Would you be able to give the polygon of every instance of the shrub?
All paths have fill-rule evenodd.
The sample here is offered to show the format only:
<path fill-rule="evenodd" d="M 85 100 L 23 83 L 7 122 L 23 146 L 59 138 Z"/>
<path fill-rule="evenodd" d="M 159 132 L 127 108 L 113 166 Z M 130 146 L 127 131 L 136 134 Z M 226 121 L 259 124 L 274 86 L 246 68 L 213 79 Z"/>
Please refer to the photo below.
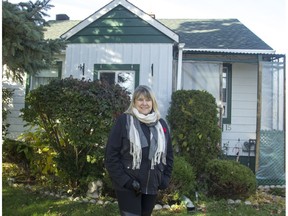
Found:
<path fill-rule="evenodd" d="M 195 169 L 197 178 L 201 175 L 205 167 L 205 165 L 209 160 L 217 158 L 221 151 L 220 146 L 221 131 L 218 125 L 217 110 L 215 99 L 210 93 L 204 91 L 194 90 L 180 90 L 172 93 L 172 98 L 171 105 L 168 111 L 167 119 L 171 129 L 171 133 L 173 144 L 177 151 L 189 161 Z"/>
<path fill-rule="evenodd" d="M 33 153 L 33 149 L 30 147 L 28 143 L 17 140 L 8 139 L 4 139 L 6 140 L 3 140 L 2 151 L 2 158 L 3 162 L 5 162 L 15 164 L 25 170 L 26 174 L 28 175 L 29 170 L 30 158 L 32 158 Z"/>
<path fill-rule="evenodd" d="M 162 201 L 166 203 L 174 200 L 175 201 L 179 200 L 179 198 L 183 195 L 187 196 L 191 196 L 193 193 L 195 189 L 196 182 L 196 178 L 194 168 L 188 163 L 184 157 L 178 156 L 174 156 L 174 164 L 170 183 L 168 188 L 164 191 L 160 193 L 160 197 Z"/>
<path fill-rule="evenodd" d="M 104 171 L 103 161 L 104 153 L 104 147 L 108 138 L 108 134 L 117 116 L 125 110 L 129 104 L 130 98 L 127 92 L 118 85 L 111 85 L 97 81 L 88 81 L 69 78 L 61 80 L 53 80 L 48 84 L 31 91 L 26 98 L 26 107 L 21 110 L 23 113 L 23 118 L 30 126 L 38 128 L 38 133 L 43 133 L 43 137 L 50 139 L 47 148 L 51 148 L 57 153 L 53 158 L 56 162 L 59 173 L 62 175 L 63 179 L 67 179 L 67 183 L 74 188 L 87 185 L 87 181 L 94 179 L 101 178 Z"/>
<path fill-rule="evenodd" d="M 219 160 L 215 159 L 208 162 L 206 168 L 208 191 L 209 195 L 212 195 L 217 197 L 226 198 L 246 198 L 255 193 L 256 189 L 256 178 L 252 170 L 245 166 L 235 161 L 229 160 Z"/>

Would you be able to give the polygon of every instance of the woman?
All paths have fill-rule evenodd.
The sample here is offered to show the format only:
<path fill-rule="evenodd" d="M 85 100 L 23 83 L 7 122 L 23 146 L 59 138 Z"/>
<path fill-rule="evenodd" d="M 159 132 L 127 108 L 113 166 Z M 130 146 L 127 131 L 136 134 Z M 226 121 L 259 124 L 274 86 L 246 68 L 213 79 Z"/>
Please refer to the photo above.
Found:
<path fill-rule="evenodd" d="M 105 165 L 112 180 L 116 194 L 121 215 L 124 216 L 148 216 L 152 213 L 155 203 L 158 190 L 167 188 L 171 175 L 173 164 L 173 152 L 171 140 L 166 122 L 161 118 L 155 96 L 148 86 L 141 85 L 136 88 L 133 94 L 131 102 L 127 111 L 118 118 L 110 133 L 106 148 L 105 159 Z"/>

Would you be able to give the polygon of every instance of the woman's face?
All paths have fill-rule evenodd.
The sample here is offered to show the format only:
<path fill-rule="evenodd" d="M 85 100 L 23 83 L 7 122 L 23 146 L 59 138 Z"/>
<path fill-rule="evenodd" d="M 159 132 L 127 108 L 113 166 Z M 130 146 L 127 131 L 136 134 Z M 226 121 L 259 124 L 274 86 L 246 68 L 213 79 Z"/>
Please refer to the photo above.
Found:
<path fill-rule="evenodd" d="M 148 98 L 143 96 L 144 95 L 140 95 L 137 99 L 136 97 L 135 103 L 135 107 L 138 111 L 140 113 L 146 115 L 150 113 L 153 107 L 152 100 Z"/>

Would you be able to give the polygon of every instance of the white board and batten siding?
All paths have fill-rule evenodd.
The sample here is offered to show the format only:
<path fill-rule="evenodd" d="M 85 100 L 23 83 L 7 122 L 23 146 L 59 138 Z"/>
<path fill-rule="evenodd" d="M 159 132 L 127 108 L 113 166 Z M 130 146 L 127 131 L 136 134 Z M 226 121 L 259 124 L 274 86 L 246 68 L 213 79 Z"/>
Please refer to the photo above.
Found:
<path fill-rule="evenodd" d="M 26 89 L 25 88 L 26 84 L 25 82 L 26 78 L 24 77 L 23 81 L 23 85 L 14 82 L 8 79 L 3 79 L 2 82 L 3 88 L 8 88 L 6 89 L 14 90 L 11 102 L 9 105 L 9 109 L 10 113 L 8 113 L 6 123 L 10 124 L 6 138 L 13 139 L 17 139 L 23 132 L 23 131 L 27 129 L 23 127 L 25 123 L 20 116 L 21 112 L 20 111 L 25 105 L 25 101 L 24 103 L 25 97 L 25 93 Z"/>
<path fill-rule="evenodd" d="M 93 80 L 94 68 L 95 64 L 140 64 L 139 79 L 139 84 L 147 85 L 151 87 L 155 93 L 159 104 L 159 108 L 163 118 L 165 118 L 170 103 L 172 91 L 172 78 L 173 48 L 173 44 L 169 44 L 165 43 L 161 44 L 133 43 L 126 44 L 126 43 L 121 44 L 113 43 L 107 44 L 68 44 L 66 51 L 66 56 L 65 69 L 62 77 L 68 77 L 72 76 L 80 79 L 84 78 Z M 78 65 L 85 63 L 85 71 L 83 76 L 82 71 L 79 70 Z M 153 63 L 153 77 L 151 69 Z"/>
<path fill-rule="evenodd" d="M 256 127 L 257 105 L 257 64 L 239 63 L 232 63 L 232 93 L 231 116 L 231 124 L 224 124 L 222 134 L 222 147 L 228 144 L 228 150 L 225 154 L 233 156 L 240 148 L 240 156 L 246 156 L 248 152 L 243 152 L 242 149 L 244 142 L 248 142 L 251 139 L 256 139 Z M 183 89 L 189 90 L 190 89 L 206 90 L 214 96 L 217 104 L 219 104 L 220 96 L 220 77 L 223 63 L 210 62 L 184 61 L 183 64 Z"/>
<path fill-rule="evenodd" d="M 235 155 L 237 151 L 237 148 L 240 148 L 240 156 L 244 156 L 249 153 L 242 151 L 243 146 L 244 142 L 248 142 L 250 138 L 251 139 L 256 139 L 256 131 L 257 109 L 257 64 L 238 63 L 234 63 L 232 73 L 232 97 L 231 120 L 231 124 L 227 125 L 223 124 L 222 141 L 222 146 L 224 143 L 228 143 L 228 155 Z M 254 155 L 254 152 L 249 154 Z"/>

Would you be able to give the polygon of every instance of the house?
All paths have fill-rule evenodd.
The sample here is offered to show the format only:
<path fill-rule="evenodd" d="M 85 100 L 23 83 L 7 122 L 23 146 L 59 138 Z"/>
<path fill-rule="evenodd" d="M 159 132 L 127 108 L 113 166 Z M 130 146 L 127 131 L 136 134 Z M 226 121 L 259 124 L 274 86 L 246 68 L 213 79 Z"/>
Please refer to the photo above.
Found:
<path fill-rule="evenodd" d="M 58 61 L 54 68 L 48 71 L 42 71 L 37 75 L 29 78 L 26 87 L 4 80 L 4 85 L 11 86 L 16 89 L 14 96 L 12 112 L 8 120 L 10 124 L 10 137 L 15 138 L 24 130 L 22 121 L 18 117 L 19 109 L 24 106 L 24 100 L 25 90 L 35 88 L 41 84 L 45 84 L 52 78 L 63 78 L 71 76 L 81 79 L 104 79 L 112 83 L 118 83 L 132 92 L 137 85 L 144 84 L 151 86 L 154 90 L 159 101 L 159 108 L 164 117 L 168 110 L 172 92 L 181 89 L 193 89 L 206 90 L 214 96 L 218 104 L 222 130 L 222 147 L 226 156 L 239 161 L 257 172 L 257 179 L 264 184 L 284 184 L 285 180 L 284 164 L 284 140 L 285 132 L 284 105 L 285 55 L 279 54 L 246 27 L 238 19 L 211 19 L 207 20 L 175 19 L 157 19 L 153 16 L 146 13 L 126 0 L 114 0 L 82 21 L 73 21 L 65 14 L 58 15 L 56 20 L 50 22 L 51 26 L 47 30 L 45 37 L 50 39 L 63 38 L 68 41 L 68 45 L 61 55 L 57 56 Z"/>

